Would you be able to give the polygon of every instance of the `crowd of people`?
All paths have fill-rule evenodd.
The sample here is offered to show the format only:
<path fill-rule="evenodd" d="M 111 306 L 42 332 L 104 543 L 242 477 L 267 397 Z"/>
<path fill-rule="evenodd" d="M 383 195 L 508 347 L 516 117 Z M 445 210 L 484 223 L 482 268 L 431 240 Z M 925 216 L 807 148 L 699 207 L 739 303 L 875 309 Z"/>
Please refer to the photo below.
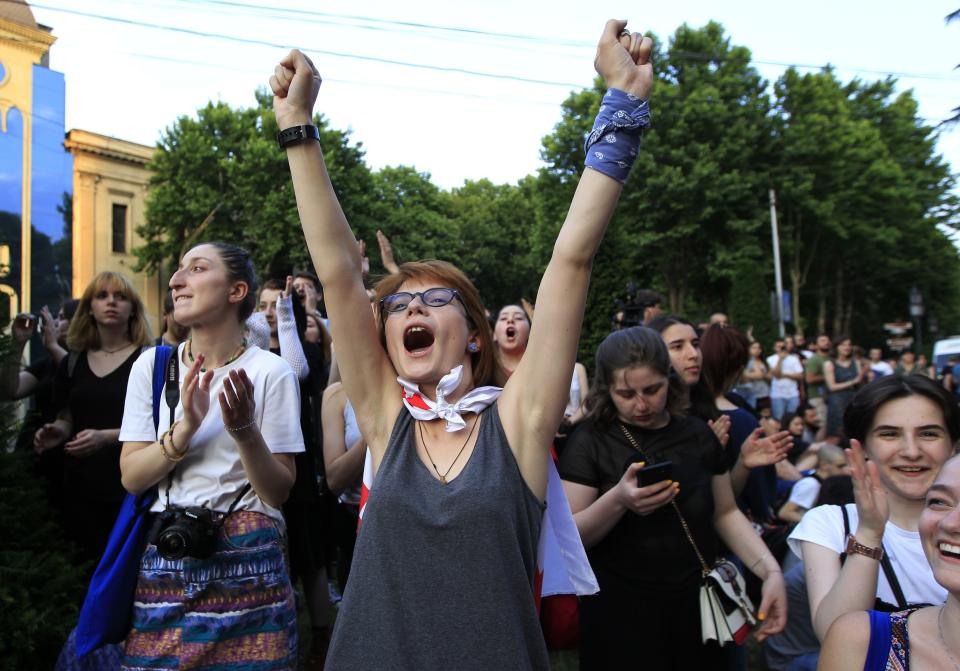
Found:
<path fill-rule="evenodd" d="M 20 315 L 11 326 L 16 349 L 0 369 L 4 399 L 35 399 L 19 445 L 33 448 L 66 533 L 92 567 L 103 550 L 124 496 L 157 489 L 151 533 L 141 557 L 129 633 L 116 650 L 114 668 L 545 669 L 550 665 L 538 592 L 540 539 L 551 478 L 556 474 L 599 592 L 581 594 L 577 604 L 580 669 L 746 669 L 743 640 L 719 641 L 704 628 L 704 578 L 718 567 L 750 600 L 741 604 L 771 670 L 850 669 L 950 668 L 960 656 L 960 461 L 953 458 L 960 431 L 958 402 L 918 356 L 887 363 L 876 348 L 865 359 L 847 336 L 783 337 L 766 357 L 761 343 L 718 312 L 701 325 L 663 311 L 662 299 L 650 289 L 635 293 L 641 307 L 614 315 L 614 329 L 593 353 L 593 375 L 576 360 L 591 265 L 649 120 L 651 40 L 612 20 L 604 29 L 594 64 L 609 88 L 587 143 L 585 168 L 535 298 L 489 312 L 473 283 L 457 267 L 442 261 L 396 263 L 387 236 L 377 233 L 386 275 L 371 286 L 364 254 L 341 211 L 310 122 L 321 79 L 309 58 L 294 50 L 276 68 L 269 84 L 313 268 L 260 283 L 248 252 L 227 242 L 205 242 L 186 250 L 173 274 L 158 339 L 152 340 L 142 300 L 123 274 L 101 273 L 56 315 L 41 311 L 44 358 L 21 370 L 21 354 L 37 326 L 32 315 Z M 154 344 L 173 348 L 158 397 Z M 84 668 L 65 649 L 60 668 Z"/>

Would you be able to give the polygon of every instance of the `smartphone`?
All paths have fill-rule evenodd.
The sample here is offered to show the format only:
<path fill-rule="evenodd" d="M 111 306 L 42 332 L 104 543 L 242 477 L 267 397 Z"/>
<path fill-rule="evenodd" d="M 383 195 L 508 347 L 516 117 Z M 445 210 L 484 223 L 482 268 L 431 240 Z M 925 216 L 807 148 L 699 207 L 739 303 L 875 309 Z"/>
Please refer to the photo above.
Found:
<path fill-rule="evenodd" d="M 672 480 L 672 461 L 665 461 L 659 463 L 646 466 L 638 471 L 638 487 L 646 487 L 665 480 Z"/>

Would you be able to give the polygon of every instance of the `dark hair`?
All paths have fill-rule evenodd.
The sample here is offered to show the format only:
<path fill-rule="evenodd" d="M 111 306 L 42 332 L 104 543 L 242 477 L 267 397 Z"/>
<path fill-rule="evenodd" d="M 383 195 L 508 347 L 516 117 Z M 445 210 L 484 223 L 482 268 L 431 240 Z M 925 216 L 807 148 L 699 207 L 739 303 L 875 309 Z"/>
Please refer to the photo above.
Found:
<path fill-rule="evenodd" d="M 838 475 L 825 478 L 822 483 L 815 506 L 826 505 L 844 505 L 855 501 L 853 490 L 852 478 L 848 475 Z"/>
<path fill-rule="evenodd" d="M 686 325 L 691 327 L 699 335 L 699 330 L 693 323 L 678 315 L 672 314 L 662 314 L 653 318 L 646 326 L 661 334 L 670 327 L 676 325 Z"/>
<path fill-rule="evenodd" d="M 782 417 L 777 419 L 781 422 L 781 430 L 789 430 L 790 423 L 797 417 L 803 419 L 804 408 L 798 408 L 796 412 L 786 412 Z"/>
<path fill-rule="evenodd" d="M 306 279 L 312 282 L 316 291 L 320 292 L 322 289 L 319 279 L 316 275 L 308 271 L 301 271 L 294 274 L 294 279 L 303 278 L 301 279 Z"/>
<path fill-rule="evenodd" d="M 850 341 L 852 345 L 852 337 L 845 335 L 839 335 L 832 340 L 831 344 L 832 356 L 836 357 L 839 356 L 838 347 L 846 341 Z M 854 353 L 851 353 L 851 358 L 854 358 Z"/>
<path fill-rule="evenodd" d="M 857 440 L 865 444 L 865 439 L 871 428 L 879 408 L 890 401 L 914 395 L 924 396 L 938 406 L 941 412 L 952 443 L 960 439 L 960 410 L 949 392 L 936 382 L 922 375 L 916 374 L 905 375 L 894 374 L 881 377 L 869 383 L 858 391 L 846 409 L 843 420 L 845 434 L 848 438 Z"/>
<path fill-rule="evenodd" d="M 247 286 L 247 294 L 238 307 L 238 319 L 242 324 L 253 313 L 257 305 L 258 287 L 255 270 L 249 252 L 241 247 L 222 241 L 211 241 L 200 244 L 208 244 L 216 249 L 226 269 L 228 279 L 232 282 L 244 282 Z"/>
<path fill-rule="evenodd" d="M 63 310 L 64 316 L 67 320 L 71 320 L 76 312 L 80 302 L 78 299 L 71 298 L 66 300 L 62 303 L 61 309 Z"/>
<path fill-rule="evenodd" d="M 291 304 L 293 311 L 296 330 L 301 343 L 304 341 L 305 333 L 307 325 L 306 320 L 306 313 L 305 309 L 299 300 L 291 300 Z M 265 281 L 259 292 L 258 297 L 264 290 L 283 291 L 286 289 L 286 281 L 275 278 L 272 278 Z"/>
<path fill-rule="evenodd" d="M 172 290 L 168 290 L 165 295 L 163 305 L 163 315 L 165 316 L 172 313 L 174 310 L 174 303 L 172 295 Z"/>
<path fill-rule="evenodd" d="M 596 367 L 594 378 L 584 401 L 588 416 L 600 425 L 611 423 L 617 418 L 617 411 L 610 394 L 614 371 L 648 366 L 667 377 L 668 387 L 666 409 L 672 416 L 680 416 L 686 411 L 686 395 L 683 383 L 674 370 L 665 344 L 657 332 L 647 327 L 635 326 L 611 332 L 600 344 L 595 355 Z"/>
<path fill-rule="evenodd" d="M 704 333 L 699 343 L 702 353 L 702 368 L 704 382 L 714 398 L 726 392 L 731 385 L 737 380 L 750 358 L 749 352 L 750 344 L 746 337 L 735 327 L 712 324 Z"/>
<path fill-rule="evenodd" d="M 661 294 L 651 289 L 641 289 L 637 291 L 635 298 L 635 303 L 645 308 L 663 304 L 663 298 Z"/>

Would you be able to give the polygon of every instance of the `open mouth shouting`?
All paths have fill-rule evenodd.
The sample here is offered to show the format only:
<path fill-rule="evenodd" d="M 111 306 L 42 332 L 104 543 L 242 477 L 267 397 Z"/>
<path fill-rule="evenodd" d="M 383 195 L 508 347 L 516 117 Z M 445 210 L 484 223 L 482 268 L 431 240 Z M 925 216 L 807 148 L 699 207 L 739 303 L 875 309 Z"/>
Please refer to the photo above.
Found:
<path fill-rule="evenodd" d="M 431 349 L 435 339 L 434 335 L 428 327 L 421 325 L 411 325 L 404 331 L 403 338 L 404 347 L 408 354 L 415 356 L 425 355 Z"/>
<path fill-rule="evenodd" d="M 516 335 L 516 328 L 513 326 L 508 326 L 505 331 L 505 334 L 508 339 L 513 339 Z"/>

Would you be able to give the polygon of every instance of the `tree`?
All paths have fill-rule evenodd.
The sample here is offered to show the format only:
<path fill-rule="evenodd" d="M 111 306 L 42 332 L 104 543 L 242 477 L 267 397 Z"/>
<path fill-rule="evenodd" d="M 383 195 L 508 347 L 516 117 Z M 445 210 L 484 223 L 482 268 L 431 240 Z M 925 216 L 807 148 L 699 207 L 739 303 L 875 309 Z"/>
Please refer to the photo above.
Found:
<path fill-rule="evenodd" d="M 146 242 L 136 250 L 140 269 L 158 270 L 168 263 L 176 263 L 186 246 L 203 240 L 222 239 L 248 247 L 262 276 L 283 276 L 295 265 L 310 264 L 300 227 L 285 154 L 276 147 L 275 137 L 277 129 L 270 96 L 259 90 L 256 107 L 235 109 L 222 102 L 209 103 L 193 117 L 181 116 L 162 136 L 150 167 L 154 171 L 147 200 L 146 223 L 137 230 Z M 364 162 L 361 145 L 350 146 L 348 133 L 331 129 L 322 115 L 313 119 L 319 128 L 327 165 L 345 212 L 355 224 L 369 217 L 370 172 Z M 210 222 L 200 231 L 200 224 L 213 212 Z"/>

